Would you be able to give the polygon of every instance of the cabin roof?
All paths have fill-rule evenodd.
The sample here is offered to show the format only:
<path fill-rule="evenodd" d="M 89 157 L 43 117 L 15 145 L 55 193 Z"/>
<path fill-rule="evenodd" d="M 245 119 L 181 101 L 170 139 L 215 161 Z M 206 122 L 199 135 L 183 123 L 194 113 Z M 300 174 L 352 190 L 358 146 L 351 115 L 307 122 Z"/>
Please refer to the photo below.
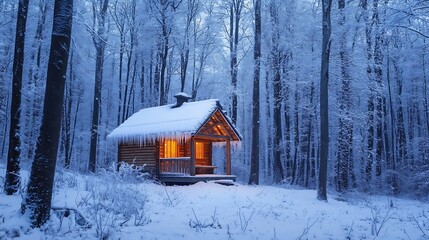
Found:
<path fill-rule="evenodd" d="M 147 142 L 153 142 L 161 138 L 165 138 L 182 140 L 190 137 L 196 134 L 210 118 L 216 112 L 221 112 L 226 121 L 224 121 L 228 128 L 233 141 L 241 140 L 241 136 L 235 128 L 228 117 L 222 111 L 222 107 L 218 99 L 209 99 L 201 101 L 183 103 L 180 107 L 172 108 L 175 104 L 171 104 L 162 106 L 142 109 L 131 116 L 108 135 L 108 139 L 123 143 L 128 142 L 143 144 Z"/>

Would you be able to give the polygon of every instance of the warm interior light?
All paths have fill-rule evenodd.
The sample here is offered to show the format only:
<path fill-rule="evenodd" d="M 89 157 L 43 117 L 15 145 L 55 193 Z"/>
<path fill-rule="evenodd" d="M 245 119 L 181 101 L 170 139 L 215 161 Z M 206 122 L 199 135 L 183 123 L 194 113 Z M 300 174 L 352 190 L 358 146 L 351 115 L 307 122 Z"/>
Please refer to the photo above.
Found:
<path fill-rule="evenodd" d="M 167 158 L 176 158 L 178 157 L 177 142 L 178 141 L 172 140 L 165 140 L 164 147 L 164 157 Z"/>
<path fill-rule="evenodd" d="M 202 142 L 196 142 L 195 155 L 196 153 L 196 159 L 204 159 L 204 143 Z"/>

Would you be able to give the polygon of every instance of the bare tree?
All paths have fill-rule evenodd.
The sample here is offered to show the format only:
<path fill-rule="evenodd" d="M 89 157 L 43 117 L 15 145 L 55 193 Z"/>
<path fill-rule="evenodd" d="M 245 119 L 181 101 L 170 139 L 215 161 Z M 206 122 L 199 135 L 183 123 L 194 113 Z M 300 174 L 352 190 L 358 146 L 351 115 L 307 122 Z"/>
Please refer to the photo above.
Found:
<path fill-rule="evenodd" d="M 203 21 L 201 16 L 197 20 L 197 16 L 193 20 L 193 65 L 192 80 L 191 95 L 194 100 L 196 99 L 198 91 L 203 81 L 203 72 L 207 63 L 208 57 L 216 50 L 215 43 L 215 39 L 213 35 L 213 32 L 215 28 L 213 25 L 213 1 L 211 1 L 207 7 L 205 12 L 200 15 L 204 16 Z M 203 24 L 200 23 L 203 22 Z"/>
<path fill-rule="evenodd" d="M 96 2 L 92 3 L 93 16 L 92 37 L 94 45 L 96 49 L 95 83 L 93 102 L 92 120 L 91 129 L 91 138 L 89 159 L 88 166 L 88 170 L 91 172 L 95 172 L 96 168 L 96 160 L 98 141 L 98 132 L 100 111 L 101 99 L 101 93 L 103 77 L 104 63 L 104 54 L 107 41 L 106 28 L 106 19 L 109 0 L 102 0 L 98 2 L 98 7 Z"/>
<path fill-rule="evenodd" d="M 231 117 L 234 124 L 236 123 L 237 119 L 237 108 L 238 100 L 237 91 L 238 69 L 238 54 L 239 34 L 241 15 L 244 3 L 244 0 L 232 0 L 230 4 L 230 52 L 231 58 L 230 62 L 231 74 L 231 83 L 233 88 L 232 91 L 232 103 Z"/>
<path fill-rule="evenodd" d="M 352 175 L 353 167 L 353 123 L 351 113 L 351 91 L 350 82 L 351 80 L 349 62 L 349 55 L 346 43 L 347 43 L 347 30 L 345 29 L 346 17 L 345 9 L 346 9 L 346 0 L 338 0 L 338 6 L 340 15 L 339 20 L 339 25 L 341 33 L 340 38 L 340 55 L 341 89 L 339 99 L 339 125 L 338 148 L 336 164 L 336 189 L 340 192 L 348 190 L 350 184 L 349 179 Z"/>
<path fill-rule="evenodd" d="M 151 10 L 154 15 L 155 19 L 159 24 L 161 29 L 159 41 L 158 45 L 157 62 L 155 69 L 155 86 L 157 89 L 159 85 L 159 105 L 165 105 L 167 101 L 166 80 L 166 74 L 169 54 L 170 46 L 170 37 L 172 30 L 172 13 L 175 12 L 182 2 L 182 0 L 159 0 L 150 0 L 150 6 Z"/>
<path fill-rule="evenodd" d="M 320 84 L 320 161 L 318 185 L 317 195 L 317 199 L 324 201 L 328 200 L 327 199 L 327 177 L 328 171 L 327 167 L 328 161 L 329 139 L 328 108 L 328 92 L 329 70 L 329 62 L 331 42 L 331 10 L 332 0 L 322 0 L 322 9 L 323 13 L 322 26 L 322 33 L 323 37 L 322 42 L 322 46 Z"/>
<path fill-rule="evenodd" d="M 252 124 L 252 137 L 251 160 L 251 167 L 250 171 L 249 184 L 259 184 L 259 134 L 260 103 L 260 71 L 261 49 L 261 0 L 256 0 L 254 4 L 255 14 L 255 32 L 254 55 L 254 70 L 253 91 Z"/>
<path fill-rule="evenodd" d="M 68 59 L 71 35 L 73 7 L 73 0 L 56 0 L 55 2 L 50 54 L 47 75 L 47 80 L 44 104 L 42 123 L 36 149 L 35 158 L 32 165 L 29 183 L 27 193 L 22 205 L 22 212 L 29 211 L 30 220 L 33 226 L 38 227 L 42 226 L 50 217 L 50 212 L 55 171 L 60 130 L 61 126 L 61 120 L 64 96 L 64 90 Z"/>
<path fill-rule="evenodd" d="M 181 92 L 185 91 L 185 85 L 186 79 L 189 60 L 190 50 L 190 44 L 192 29 L 192 23 L 194 22 L 199 10 L 200 4 L 200 0 L 188 0 L 185 2 L 187 7 L 186 12 L 183 33 L 183 38 L 178 41 L 180 41 L 179 45 L 180 65 L 180 74 Z"/>
<path fill-rule="evenodd" d="M 119 60 L 119 84 L 118 89 L 119 95 L 118 104 L 117 121 L 117 125 L 122 124 L 123 120 L 121 116 L 122 111 L 126 112 L 122 109 L 123 95 L 122 87 L 123 83 L 122 77 L 123 73 L 123 66 L 125 47 L 126 39 L 126 35 L 128 31 L 126 27 L 126 14 L 127 6 L 124 4 L 119 2 L 119 0 L 116 0 L 113 5 L 113 9 L 111 12 L 112 18 L 116 25 L 119 32 L 120 37 Z"/>
<path fill-rule="evenodd" d="M 273 150 L 273 172 L 274 182 L 280 183 L 284 178 L 283 166 L 281 160 L 281 144 L 282 138 L 281 115 L 281 110 L 282 98 L 281 94 L 282 90 L 281 71 L 281 59 L 282 53 L 280 47 L 280 34 L 279 19 L 278 6 L 275 1 L 270 1 L 270 13 L 271 23 L 273 27 L 273 31 L 271 39 L 272 44 L 271 47 L 271 53 L 273 77 L 273 97 L 274 103 L 273 110 L 273 125 L 274 129 Z"/>
<path fill-rule="evenodd" d="M 28 63 L 29 68 L 27 80 L 27 88 L 29 88 L 27 95 L 23 97 L 23 116 L 25 116 L 24 122 L 22 125 L 23 130 L 21 135 L 23 138 L 23 146 L 21 150 L 24 159 L 33 159 L 40 125 L 42 110 L 43 94 L 35 94 L 43 91 L 45 78 L 43 79 L 45 72 L 42 71 L 46 66 L 45 56 L 47 57 L 47 53 L 45 54 L 42 47 L 45 35 L 44 31 L 46 27 L 46 20 L 48 13 L 48 6 L 50 6 L 50 1 L 44 0 L 39 0 L 39 10 L 36 30 L 30 50 L 31 52 Z M 23 151 L 27 150 L 26 153 Z"/>
<path fill-rule="evenodd" d="M 22 78 L 23 72 L 24 52 L 24 48 L 28 8 L 29 0 L 20 0 L 18 4 L 18 13 L 16 29 L 15 45 L 13 66 L 12 95 L 10 124 L 9 137 L 9 144 L 7 162 L 7 166 L 5 184 L 5 191 L 7 195 L 11 195 L 18 190 L 20 183 L 20 175 L 19 177 L 20 168 L 19 164 L 21 151 L 20 126 L 21 102 Z"/>

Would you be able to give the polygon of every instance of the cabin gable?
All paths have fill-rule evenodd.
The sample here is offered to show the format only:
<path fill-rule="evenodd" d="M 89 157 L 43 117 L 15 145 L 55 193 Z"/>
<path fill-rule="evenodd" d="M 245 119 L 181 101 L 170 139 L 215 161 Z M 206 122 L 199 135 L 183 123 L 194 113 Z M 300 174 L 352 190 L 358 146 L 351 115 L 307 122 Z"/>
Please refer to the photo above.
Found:
<path fill-rule="evenodd" d="M 240 141 L 241 137 L 235 129 L 230 123 L 226 116 L 222 112 L 218 107 L 208 118 L 202 125 L 194 136 L 198 136 L 213 137 L 213 141 L 225 141 L 221 139 L 228 139 L 232 141 Z"/>

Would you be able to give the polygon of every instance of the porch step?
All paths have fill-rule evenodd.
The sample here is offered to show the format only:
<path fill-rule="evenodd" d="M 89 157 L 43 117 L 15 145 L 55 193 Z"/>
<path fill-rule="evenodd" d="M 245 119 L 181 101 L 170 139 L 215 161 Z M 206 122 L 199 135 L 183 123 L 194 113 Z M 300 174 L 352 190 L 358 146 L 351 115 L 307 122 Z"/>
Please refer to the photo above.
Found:
<path fill-rule="evenodd" d="M 235 175 L 222 175 L 208 174 L 194 175 L 196 176 L 182 175 L 182 176 L 166 174 L 163 174 L 159 176 L 158 180 L 165 183 L 170 184 L 191 184 L 202 181 L 229 181 L 233 182 L 237 179 Z"/>

